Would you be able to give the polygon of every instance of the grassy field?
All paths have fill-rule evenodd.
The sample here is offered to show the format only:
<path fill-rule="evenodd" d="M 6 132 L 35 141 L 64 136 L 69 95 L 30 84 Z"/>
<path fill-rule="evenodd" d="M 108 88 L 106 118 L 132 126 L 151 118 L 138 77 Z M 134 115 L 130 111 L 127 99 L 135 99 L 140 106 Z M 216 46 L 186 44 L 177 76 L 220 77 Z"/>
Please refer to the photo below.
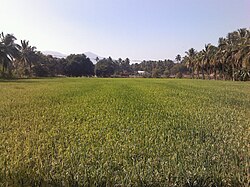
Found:
<path fill-rule="evenodd" d="M 248 186 L 250 179 L 249 163 L 250 157 L 249 151 L 250 129 L 250 82 L 224 82 L 220 81 L 149 79 L 110 79 L 62 78 L 60 79 L 36 79 L 32 80 L 0 81 L 0 186 L 128 186 Z"/>

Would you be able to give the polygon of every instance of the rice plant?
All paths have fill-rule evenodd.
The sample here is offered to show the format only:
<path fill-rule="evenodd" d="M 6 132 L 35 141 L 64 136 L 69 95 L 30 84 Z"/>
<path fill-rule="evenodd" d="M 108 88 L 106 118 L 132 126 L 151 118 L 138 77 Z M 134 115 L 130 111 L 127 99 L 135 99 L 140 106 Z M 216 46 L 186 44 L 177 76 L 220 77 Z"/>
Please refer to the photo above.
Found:
<path fill-rule="evenodd" d="M 248 186 L 250 181 L 249 164 L 250 156 L 249 152 L 250 128 L 250 83 L 234 82 L 167 79 L 112 79 L 62 78 L 60 79 L 43 79 L 8 81 L 0 81 L 0 186 L 7 186 Z"/>

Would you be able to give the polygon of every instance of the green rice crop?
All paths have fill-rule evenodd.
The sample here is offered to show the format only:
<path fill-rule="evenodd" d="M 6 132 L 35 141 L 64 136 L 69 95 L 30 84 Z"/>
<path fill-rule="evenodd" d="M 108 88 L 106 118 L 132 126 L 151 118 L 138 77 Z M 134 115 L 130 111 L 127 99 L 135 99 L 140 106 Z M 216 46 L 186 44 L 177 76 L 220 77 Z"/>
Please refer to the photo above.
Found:
<path fill-rule="evenodd" d="M 250 120 L 250 82 L 236 82 L 168 79 L 106 79 L 84 78 L 59 78 L 57 79 L 33 79 L 10 81 L 0 81 L 0 186 L 248 186 L 250 182 L 249 160 Z"/>

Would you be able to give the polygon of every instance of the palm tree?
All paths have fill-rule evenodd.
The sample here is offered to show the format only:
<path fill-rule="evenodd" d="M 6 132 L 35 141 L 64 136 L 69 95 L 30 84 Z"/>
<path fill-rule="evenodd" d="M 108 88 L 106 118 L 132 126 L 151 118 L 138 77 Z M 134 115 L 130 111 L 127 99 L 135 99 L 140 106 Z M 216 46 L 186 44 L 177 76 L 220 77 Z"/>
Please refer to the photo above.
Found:
<path fill-rule="evenodd" d="M 188 55 L 184 57 L 184 61 L 186 64 L 188 68 L 190 68 L 192 76 L 192 80 L 194 77 L 194 70 L 195 54 L 197 53 L 195 49 L 194 48 L 190 48 L 189 50 L 185 52 L 185 53 Z"/>
<path fill-rule="evenodd" d="M 215 80 L 217 76 L 216 70 L 217 66 L 217 61 L 216 54 L 217 50 L 218 50 L 216 46 L 210 44 L 209 47 L 208 59 L 209 61 L 209 74 L 212 74 L 213 72 L 214 78 Z M 210 76 L 209 77 L 210 79 Z"/>
<path fill-rule="evenodd" d="M 181 59 L 181 55 L 179 53 L 175 58 L 176 62 L 179 63 L 180 63 Z"/>
<path fill-rule="evenodd" d="M 210 44 L 206 44 L 204 49 L 203 49 L 201 53 L 202 53 L 202 68 L 201 66 L 202 74 L 202 79 L 205 79 L 204 70 L 206 69 L 207 74 L 209 79 L 210 79 L 210 75 L 212 71 L 212 64 L 213 58 L 215 54 L 216 47 Z"/>
<path fill-rule="evenodd" d="M 218 63 L 220 75 L 225 80 L 228 75 L 233 79 L 234 75 L 234 63 L 233 58 L 234 48 L 233 50 L 234 45 L 232 43 L 228 38 L 236 38 L 231 36 L 227 38 L 219 38 L 218 45 L 218 46 L 215 51 L 214 56 L 216 63 Z"/>
<path fill-rule="evenodd" d="M 238 78 L 242 79 L 242 76 L 245 77 L 245 75 L 248 75 L 248 69 L 250 72 L 250 69 L 246 68 L 250 62 L 249 60 L 250 56 L 250 31 L 249 31 L 246 29 L 239 29 L 238 32 L 238 38 L 236 46 L 237 48 L 237 52 L 236 52 L 234 57 L 236 66 L 237 72 L 236 71 L 237 77 L 235 78 L 239 79 Z M 242 73 L 245 72 L 247 73 Z"/>
<path fill-rule="evenodd" d="M 237 80 L 236 79 L 236 76 L 238 64 L 238 55 L 239 47 L 241 47 L 237 44 L 239 44 L 240 37 L 239 39 L 239 33 L 236 31 L 235 31 L 231 33 L 228 33 L 227 38 L 228 45 L 227 46 L 227 62 L 230 67 L 231 71 L 231 76 L 233 81 Z"/>
<path fill-rule="evenodd" d="M 212 72 L 215 80 L 217 77 L 217 73 L 219 70 L 220 77 L 223 77 L 223 79 L 229 78 L 233 80 L 244 80 L 249 77 L 250 78 L 250 29 L 238 29 L 240 30 L 229 33 L 226 38 L 219 38 L 218 47 L 214 46 L 210 44 L 205 45 L 205 48 L 201 51 L 197 53 L 193 48 L 186 52 L 186 55 L 183 60 L 192 72 L 192 79 L 194 75 L 194 69 L 198 73 L 197 78 L 199 78 L 199 73 L 201 69 L 202 73 L 202 78 L 205 79 L 204 72 L 207 72 L 209 79 Z"/>
<path fill-rule="evenodd" d="M 209 62 L 209 46 L 212 44 L 208 44 L 206 45 L 205 46 L 205 47 L 202 51 L 202 64 L 201 68 L 202 72 L 202 79 L 205 79 L 204 72 L 205 65 L 208 66 Z"/>
<path fill-rule="evenodd" d="M 214 79 L 215 81 L 217 78 L 217 71 L 219 63 L 217 63 L 221 61 L 220 60 L 217 55 L 218 51 L 218 48 L 214 46 L 212 53 L 210 53 L 211 57 L 211 66 L 213 67 Z"/>
<path fill-rule="evenodd" d="M 197 78 L 200 79 L 200 76 L 201 64 L 203 56 L 202 51 L 198 52 L 197 52 L 194 59 L 194 63 L 197 74 Z"/>
<path fill-rule="evenodd" d="M 11 74 L 12 63 L 15 57 L 16 58 L 18 55 L 18 45 L 16 44 L 15 43 L 16 38 L 11 34 L 4 35 L 3 32 L 0 35 L 0 63 L 2 66 L 2 72 L 5 73 L 8 69 L 9 74 Z"/>
<path fill-rule="evenodd" d="M 218 49 L 215 55 L 216 60 L 217 59 L 220 69 L 219 67 L 220 77 L 224 77 L 223 78 L 225 81 L 225 67 L 226 63 L 225 65 L 226 59 L 225 61 L 226 54 L 225 56 L 227 45 L 227 43 L 225 38 L 221 37 L 220 39 L 219 37 L 218 44 Z"/>
<path fill-rule="evenodd" d="M 26 69 L 27 66 L 29 68 L 28 73 L 31 74 L 32 63 L 32 58 L 33 58 L 35 53 L 36 47 L 33 47 L 29 45 L 29 41 L 23 40 L 21 40 L 21 46 L 19 46 L 20 53 L 18 61 L 19 61 L 24 69 Z"/>
<path fill-rule="evenodd" d="M 243 55 L 242 60 L 242 68 L 245 69 L 250 73 L 250 44 L 246 45 L 242 50 L 242 57 Z"/>

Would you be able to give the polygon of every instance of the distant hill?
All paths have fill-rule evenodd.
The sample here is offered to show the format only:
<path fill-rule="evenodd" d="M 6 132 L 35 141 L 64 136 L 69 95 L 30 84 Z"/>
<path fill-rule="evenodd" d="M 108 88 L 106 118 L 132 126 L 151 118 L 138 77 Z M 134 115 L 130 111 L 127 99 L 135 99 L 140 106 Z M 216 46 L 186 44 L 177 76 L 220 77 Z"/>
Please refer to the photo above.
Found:
<path fill-rule="evenodd" d="M 98 55 L 91 52 L 86 52 L 84 53 L 94 64 L 98 63 L 96 61 L 97 56 L 99 59 L 103 59 L 103 57 L 101 57 Z"/>
<path fill-rule="evenodd" d="M 41 52 L 45 55 L 52 55 L 53 57 L 60 58 L 65 58 L 68 56 L 66 55 L 56 51 L 43 51 Z M 84 52 L 84 53 L 94 64 L 98 63 L 96 61 L 97 56 L 99 59 L 103 59 L 103 57 L 101 57 L 98 55 L 94 53 L 90 52 Z"/>
<path fill-rule="evenodd" d="M 43 51 L 41 52 L 45 55 L 52 55 L 53 57 L 60 58 L 65 58 L 68 56 L 66 55 L 56 51 Z"/>

